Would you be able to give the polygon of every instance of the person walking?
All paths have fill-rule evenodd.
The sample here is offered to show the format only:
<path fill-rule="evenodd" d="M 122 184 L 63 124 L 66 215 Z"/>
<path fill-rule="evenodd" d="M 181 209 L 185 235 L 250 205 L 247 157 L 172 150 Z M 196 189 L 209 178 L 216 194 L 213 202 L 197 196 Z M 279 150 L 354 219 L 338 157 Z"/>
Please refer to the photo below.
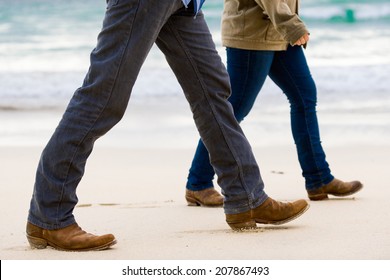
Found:
<path fill-rule="evenodd" d="M 227 99 L 230 94 L 229 76 L 217 52 L 200 7 L 203 1 L 176 0 L 164 1 L 138 0 L 107 0 L 107 8 L 102 29 L 98 37 L 97 45 L 91 54 L 90 67 L 81 87 L 75 91 L 60 122 L 43 151 L 37 169 L 33 193 L 27 220 L 26 233 L 30 247 L 41 249 L 50 246 L 60 250 L 76 251 L 99 250 L 107 249 L 117 242 L 114 234 L 94 235 L 86 232 L 77 224 L 73 211 L 78 201 L 76 190 L 83 176 L 87 160 L 93 149 L 95 141 L 106 133 L 120 121 L 126 109 L 132 89 L 144 61 L 154 43 L 164 53 L 169 64 L 181 86 L 190 105 L 196 126 L 210 154 L 211 163 L 214 167 L 219 183 L 225 194 L 224 212 L 227 224 L 234 230 L 238 230 L 256 227 L 256 223 L 271 224 L 280 224 L 288 222 L 303 214 L 310 205 L 303 199 L 286 203 L 275 201 L 266 194 L 260 172 L 250 146 L 234 116 L 232 108 Z"/>
<path fill-rule="evenodd" d="M 338 196 L 349 196 L 361 190 L 364 185 L 359 181 L 345 182 L 335 178 L 331 173 L 321 142 L 318 122 L 316 113 L 317 95 L 316 86 L 309 69 L 303 50 L 310 38 L 308 29 L 298 14 L 299 0 L 225 0 L 222 18 L 222 44 L 226 46 L 227 58 L 227 68 L 230 78 L 232 93 L 229 99 L 233 107 L 236 119 L 240 122 L 249 114 L 267 76 L 283 91 L 289 101 L 292 133 L 296 146 L 299 161 L 305 181 L 305 186 L 310 200 L 322 200 L 327 199 L 329 195 Z M 215 189 L 213 185 L 214 170 L 210 164 L 208 151 L 200 139 L 188 175 L 185 197 L 189 206 L 204 206 L 217 207 L 223 205 L 223 198 Z"/>

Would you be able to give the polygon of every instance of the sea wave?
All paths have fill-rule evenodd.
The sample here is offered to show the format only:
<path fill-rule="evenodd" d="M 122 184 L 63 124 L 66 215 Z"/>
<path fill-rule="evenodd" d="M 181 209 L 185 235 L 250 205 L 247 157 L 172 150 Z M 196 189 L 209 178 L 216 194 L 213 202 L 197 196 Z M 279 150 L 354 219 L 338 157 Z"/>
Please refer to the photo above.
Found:
<path fill-rule="evenodd" d="M 343 3 L 338 2 L 326 3 L 319 3 L 307 5 L 302 5 L 301 11 L 300 13 L 303 19 L 308 22 L 342 23 L 390 23 L 390 2 L 368 2 L 364 3 L 348 2 L 350 1 Z"/>
<path fill-rule="evenodd" d="M 390 2 L 387 0 L 309 0 L 302 0 L 300 7 L 300 14 L 305 21 L 309 23 L 390 23 Z M 205 13 L 210 21 L 218 21 L 223 7 L 222 1 L 218 0 L 208 0 L 204 6 Z"/>
<path fill-rule="evenodd" d="M 311 71 L 316 83 L 321 104 L 325 109 L 329 104 L 329 108 L 336 109 L 339 104 L 344 109 L 343 101 L 347 103 L 354 99 L 354 108 L 361 111 L 369 104 L 378 110 L 384 106 L 385 110 L 389 111 L 390 106 L 389 89 L 387 81 L 387 77 L 390 70 L 390 65 L 371 65 L 373 66 L 336 67 L 332 66 L 312 67 Z M 76 89 L 81 86 L 85 72 L 40 72 L 8 73 L 0 72 L 0 83 L 2 87 L 0 94 L 0 111 L 23 110 L 43 110 L 62 109 L 66 106 Z M 174 75 L 168 68 L 155 68 L 151 66 L 143 68 L 132 91 L 132 97 L 141 100 L 175 98 L 184 98 L 183 92 Z M 261 92 L 261 96 L 281 96 L 281 90 L 274 85 L 268 78 Z M 272 110 L 279 110 L 280 103 L 276 102 L 272 105 Z"/>
<path fill-rule="evenodd" d="M 80 86 L 89 65 L 89 54 L 95 45 L 105 7 L 105 0 L 66 1 L 54 0 L 15 0 L 13 1 L 0 1 L 0 110 L 4 111 L 26 109 L 35 109 L 56 108 L 65 106 L 76 88 Z M 390 70 L 389 46 L 390 0 L 301 0 L 301 15 L 308 21 L 309 29 L 312 34 L 310 44 L 306 51 L 309 62 L 318 79 L 316 79 L 321 92 L 331 93 L 354 94 L 361 92 L 388 92 L 387 77 Z M 171 72 L 161 52 L 154 47 L 148 57 L 133 92 L 137 95 L 139 91 L 143 96 L 163 96 L 182 95 L 181 90 Z M 226 61 L 225 52 L 220 40 L 220 17 L 224 2 L 220 0 L 207 0 L 204 9 L 206 17 L 221 57 Z M 265 88 L 264 93 L 279 91 Z M 386 28 L 373 28 L 372 22 L 377 27 Z M 149 77 L 153 77 L 152 84 Z"/>

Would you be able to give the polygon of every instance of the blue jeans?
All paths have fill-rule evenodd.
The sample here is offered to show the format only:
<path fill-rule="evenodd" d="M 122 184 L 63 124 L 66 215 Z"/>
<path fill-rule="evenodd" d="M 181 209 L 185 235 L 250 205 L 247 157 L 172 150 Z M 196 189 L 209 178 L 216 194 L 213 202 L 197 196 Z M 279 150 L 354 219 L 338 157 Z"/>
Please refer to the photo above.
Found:
<path fill-rule="evenodd" d="M 93 148 L 95 141 L 106 133 L 120 121 L 126 109 L 132 89 L 144 61 L 154 43 L 164 53 L 182 88 L 191 108 L 196 126 L 210 154 L 210 160 L 217 174 L 219 183 L 225 194 L 225 213 L 230 214 L 241 213 L 257 207 L 267 199 L 259 169 L 250 146 L 233 114 L 233 109 L 227 99 L 230 94 L 229 76 L 217 52 L 203 15 L 201 11 L 195 18 L 185 13 L 181 0 L 158 1 L 144 0 L 109 0 L 108 5 L 96 48 L 91 52 L 91 64 L 82 86 L 75 92 L 57 128 L 42 153 L 37 170 L 33 195 L 31 201 L 28 220 L 37 226 L 51 230 L 65 227 L 76 222 L 72 212 L 78 201 L 76 189 L 84 173 L 86 162 Z"/>
<path fill-rule="evenodd" d="M 257 51 L 227 48 L 227 67 L 231 82 L 232 94 L 229 100 L 233 106 L 236 119 L 240 122 L 248 115 L 268 75 L 288 98 L 290 105 L 291 127 L 294 140 L 296 145 L 299 161 L 307 190 L 316 189 L 333 180 L 321 143 L 316 111 L 317 96 L 316 87 L 309 70 L 302 48 L 289 46 L 287 51 Z M 213 169 L 209 162 L 208 151 L 200 139 L 190 170 L 186 187 L 191 190 L 202 190 L 213 186 L 212 182 L 214 174 Z"/>

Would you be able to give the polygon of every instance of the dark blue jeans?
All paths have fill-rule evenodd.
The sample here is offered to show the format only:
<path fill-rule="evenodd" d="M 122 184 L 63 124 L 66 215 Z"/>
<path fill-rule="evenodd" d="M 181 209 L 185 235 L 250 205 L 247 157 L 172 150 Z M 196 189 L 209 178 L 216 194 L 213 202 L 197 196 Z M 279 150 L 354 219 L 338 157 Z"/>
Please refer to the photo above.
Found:
<path fill-rule="evenodd" d="M 96 140 L 107 132 L 120 121 L 126 109 L 132 89 L 141 67 L 154 42 L 164 54 L 171 68 L 177 77 L 191 108 L 196 126 L 210 154 L 210 160 L 218 177 L 219 183 L 225 194 L 224 210 L 228 214 L 246 212 L 261 205 L 268 197 L 264 191 L 264 185 L 250 146 L 233 114 L 232 106 L 227 100 L 230 94 L 229 76 L 217 52 L 209 30 L 201 12 L 195 17 L 186 13 L 180 0 L 161 1 L 139 0 L 109 0 L 102 30 L 99 35 L 97 45 L 91 54 L 91 64 L 83 84 L 74 94 L 57 128 L 42 153 L 37 170 L 33 195 L 31 201 L 28 220 L 37 226 L 52 230 L 65 227 L 74 223 L 73 210 L 78 201 L 76 189 L 84 173 L 86 163 Z"/>
<path fill-rule="evenodd" d="M 257 51 L 227 48 L 227 67 L 231 82 L 232 94 L 229 99 L 233 107 L 236 119 L 240 122 L 248 115 L 268 75 L 288 98 L 290 105 L 291 127 L 293 136 L 296 146 L 303 177 L 305 178 L 306 190 L 314 189 L 328 183 L 333 179 L 321 145 L 319 129 L 316 113 L 317 94 L 315 84 L 307 64 L 302 48 L 289 46 L 287 51 Z M 213 169 L 209 162 L 208 152 L 200 139 L 190 170 L 186 187 L 191 190 L 202 190 L 213 186 L 212 182 L 214 174 Z"/>

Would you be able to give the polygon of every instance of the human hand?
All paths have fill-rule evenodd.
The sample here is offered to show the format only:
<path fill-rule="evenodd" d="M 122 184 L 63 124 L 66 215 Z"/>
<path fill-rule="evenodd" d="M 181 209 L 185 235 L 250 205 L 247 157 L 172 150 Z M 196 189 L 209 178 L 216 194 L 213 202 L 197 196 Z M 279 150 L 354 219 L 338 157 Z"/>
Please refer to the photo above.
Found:
<path fill-rule="evenodd" d="M 306 44 L 309 40 L 309 33 L 306 33 L 293 44 L 295 46 L 300 46 Z"/>

